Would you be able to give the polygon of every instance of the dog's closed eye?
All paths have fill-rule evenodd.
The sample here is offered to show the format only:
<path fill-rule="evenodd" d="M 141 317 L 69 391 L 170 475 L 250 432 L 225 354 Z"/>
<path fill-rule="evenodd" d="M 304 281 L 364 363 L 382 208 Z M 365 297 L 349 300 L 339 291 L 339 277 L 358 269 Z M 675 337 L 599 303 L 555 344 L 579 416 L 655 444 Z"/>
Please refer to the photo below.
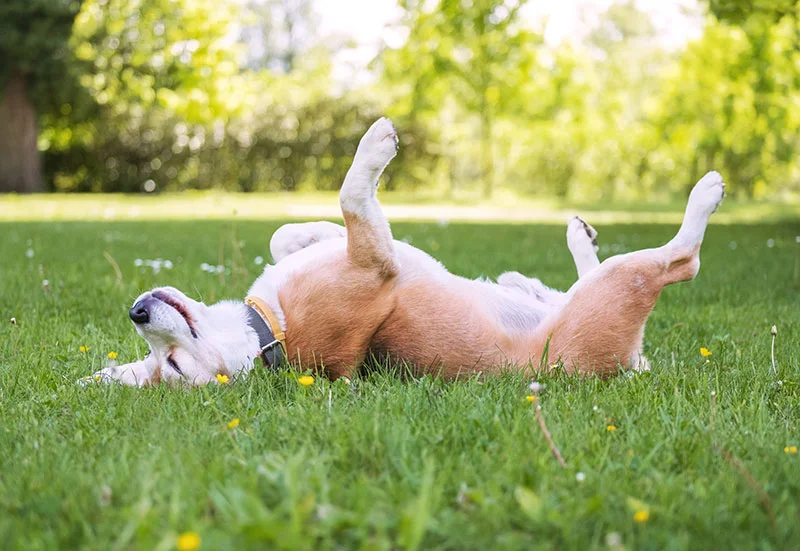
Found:
<path fill-rule="evenodd" d="M 179 375 L 183 376 L 182 370 L 180 368 L 173 358 L 171 354 L 167 357 L 167 361 L 171 368 L 173 368 Z"/>

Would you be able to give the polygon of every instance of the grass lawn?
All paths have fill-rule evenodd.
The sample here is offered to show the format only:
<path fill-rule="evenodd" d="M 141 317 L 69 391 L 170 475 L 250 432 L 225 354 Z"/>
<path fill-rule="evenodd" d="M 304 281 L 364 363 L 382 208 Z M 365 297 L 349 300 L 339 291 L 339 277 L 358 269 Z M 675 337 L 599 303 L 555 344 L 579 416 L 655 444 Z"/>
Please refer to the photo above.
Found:
<path fill-rule="evenodd" d="M 279 222 L 217 221 L 0 222 L 0 549 L 174 549 L 179 533 L 197 532 L 204 550 L 253 549 L 786 549 L 800 546 L 800 453 L 790 453 L 800 442 L 800 293 L 792 287 L 800 224 L 712 225 L 708 231 L 697 280 L 665 289 L 648 324 L 645 347 L 653 372 L 605 381 L 550 374 L 540 400 L 549 429 L 568 466 L 564 468 L 554 459 L 537 423 L 534 406 L 525 399 L 529 380 L 513 375 L 447 384 L 431 378 L 407 380 L 390 373 L 367 374 L 348 384 L 317 379 L 309 388 L 298 385 L 295 372 L 260 372 L 231 384 L 190 390 L 160 387 L 139 390 L 114 386 L 78 387 L 75 380 L 104 366 L 111 351 L 124 363 L 143 357 L 147 348 L 127 319 L 127 309 L 140 291 L 168 283 L 207 301 L 242 297 L 260 270 L 253 258 L 268 255 L 268 239 Z M 561 225 L 394 223 L 394 234 L 434 254 L 456 273 L 474 277 L 515 269 L 564 289 L 576 278 Z M 598 225 L 603 256 L 660 244 L 674 235 L 676 225 Z M 777 324 L 776 374 L 770 372 L 770 325 Z M 172 269 L 135 265 L 135 260 L 170 259 Z M 200 264 L 225 265 L 225 274 L 208 274 Z"/>

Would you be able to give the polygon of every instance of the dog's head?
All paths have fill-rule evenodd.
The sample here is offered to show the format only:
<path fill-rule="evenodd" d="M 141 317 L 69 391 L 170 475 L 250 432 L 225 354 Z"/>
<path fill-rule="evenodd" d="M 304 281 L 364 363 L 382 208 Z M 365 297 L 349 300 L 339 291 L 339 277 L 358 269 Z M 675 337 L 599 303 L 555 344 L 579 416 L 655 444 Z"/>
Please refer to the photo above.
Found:
<path fill-rule="evenodd" d="M 151 352 L 143 361 L 150 382 L 185 382 L 189 384 L 202 384 L 215 381 L 217 375 L 227 375 L 237 373 L 243 368 L 252 365 L 258 341 L 254 331 L 248 328 L 245 305 L 233 302 L 221 302 L 210 306 L 194 300 L 173 287 L 161 287 L 142 294 L 136 300 L 128 313 L 138 332 L 148 343 Z"/>

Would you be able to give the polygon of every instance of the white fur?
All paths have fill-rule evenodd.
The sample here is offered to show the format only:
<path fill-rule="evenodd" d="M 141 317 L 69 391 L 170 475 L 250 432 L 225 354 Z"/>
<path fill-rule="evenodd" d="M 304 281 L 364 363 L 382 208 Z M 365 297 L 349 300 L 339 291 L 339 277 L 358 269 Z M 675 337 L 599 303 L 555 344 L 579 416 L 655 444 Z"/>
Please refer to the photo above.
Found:
<path fill-rule="evenodd" d="M 143 294 L 136 301 L 145 299 L 154 292 L 160 291 L 181 304 L 192 319 L 195 335 L 191 331 L 186 321 L 176 309 L 164 302 L 158 302 L 151 306 L 148 323 L 134 325 L 137 331 L 148 343 L 151 353 L 143 360 L 124 365 L 108 367 L 78 382 L 84 383 L 115 381 L 130 385 L 141 386 L 157 380 L 156 373 L 160 373 L 160 379 L 167 382 L 185 382 L 191 384 L 202 384 L 216 381 L 216 374 L 226 372 L 234 376 L 249 371 L 259 351 L 258 335 L 248 326 L 246 307 L 243 303 L 223 301 L 211 306 L 192 300 L 175 288 L 165 286 Z"/>
<path fill-rule="evenodd" d="M 597 256 L 598 248 L 595 241 L 597 234 L 596 230 L 578 217 L 576 216 L 568 221 L 567 236 L 568 247 L 573 257 L 577 270 L 579 279 L 601 264 Z"/>
<path fill-rule="evenodd" d="M 270 249 L 274 262 L 278 263 L 288 256 L 315 243 L 328 240 L 337 237 L 346 237 L 346 230 L 343 226 L 327 221 L 295 223 L 286 224 L 277 229 L 270 240 Z"/>
<path fill-rule="evenodd" d="M 723 200 L 725 184 L 721 175 L 715 171 L 710 171 L 692 189 L 687 205 L 683 222 L 677 234 L 668 245 L 678 247 L 688 246 L 693 247 L 701 245 L 710 216 L 714 213 Z"/>

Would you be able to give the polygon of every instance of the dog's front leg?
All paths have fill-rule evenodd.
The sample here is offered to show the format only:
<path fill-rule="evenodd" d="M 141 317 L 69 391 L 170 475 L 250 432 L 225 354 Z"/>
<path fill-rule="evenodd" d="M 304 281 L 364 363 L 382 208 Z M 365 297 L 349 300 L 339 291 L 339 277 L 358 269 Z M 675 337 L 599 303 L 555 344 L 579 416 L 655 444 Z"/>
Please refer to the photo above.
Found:
<path fill-rule="evenodd" d="M 340 194 L 340 203 L 347 231 L 347 257 L 358 266 L 371 269 L 376 268 L 387 278 L 396 275 L 398 268 L 391 231 L 388 222 L 381 209 L 376 197 L 379 178 L 385 168 L 397 152 L 398 140 L 396 132 L 391 122 L 385 118 L 381 118 L 373 124 L 360 141 L 353 163 L 346 176 Z"/>
<path fill-rule="evenodd" d="M 285 224 L 275 231 L 270 241 L 270 249 L 274 262 L 280 262 L 283 258 L 309 246 L 329 239 L 340 238 L 346 236 L 346 229 L 340 225 L 325 221 L 294 223 Z"/>
<path fill-rule="evenodd" d="M 159 382 L 160 378 L 157 373 L 153 373 L 154 367 L 154 362 L 150 362 L 146 359 L 128 364 L 107 367 L 91 375 L 78 380 L 78 384 L 85 385 L 95 383 L 105 383 L 116 382 L 130 386 L 144 386 L 153 383 Z"/>

